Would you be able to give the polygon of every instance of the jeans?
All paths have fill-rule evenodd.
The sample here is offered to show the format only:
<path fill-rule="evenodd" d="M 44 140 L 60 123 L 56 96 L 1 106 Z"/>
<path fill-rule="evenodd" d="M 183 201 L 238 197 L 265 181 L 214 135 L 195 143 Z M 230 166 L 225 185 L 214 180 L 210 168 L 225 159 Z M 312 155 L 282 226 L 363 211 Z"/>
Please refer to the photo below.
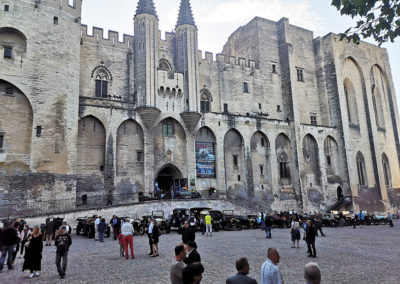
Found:
<path fill-rule="evenodd" d="M 105 232 L 98 232 L 98 237 L 100 242 L 104 242 L 104 236 Z"/>
<path fill-rule="evenodd" d="M 208 236 L 209 232 L 212 237 L 212 224 L 206 224 L 206 228 L 207 236 Z"/>
<path fill-rule="evenodd" d="M 315 240 L 313 241 L 307 241 L 308 252 L 310 256 L 314 256 L 315 257 L 316 255 Z"/>
<path fill-rule="evenodd" d="M 134 258 L 134 254 L 133 241 L 133 237 L 132 235 L 128 235 L 123 237 L 125 250 L 125 256 L 127 260 L 129 258 L 128 247 L 129 245 L 130 247 L 131 253 L 131 257 Z"/>
<path fill-rule="evenodd" d="M 1 251 L 0 266 L 0 270 L 4 269 L 3 268 L 6 256 L 8 253 L 7 264 L 8 268 L 11 269 L 13 268 L 12 264 L 12 260 L 15 246 L 16 245 L 4 246 L 5 245 L 1 246 Z"/>
<path fill-rule="evenodd" d="M 267 226 L 265 228 L 267 238 L 271 238 L 272 236 L 271 231 L 271 227 Z"/>
<path fill-rule="evenodd" d="M 59 273 L 59 275 L 65 275 L 66 270 L 67 266 L 68 258 L 68 251 L 64 252 L 58 252 L 57 250 L 56 255 L 56 263 L 57 269 Z M 61 259 L 62 261 L 62 267 L 61 264 Z"/>

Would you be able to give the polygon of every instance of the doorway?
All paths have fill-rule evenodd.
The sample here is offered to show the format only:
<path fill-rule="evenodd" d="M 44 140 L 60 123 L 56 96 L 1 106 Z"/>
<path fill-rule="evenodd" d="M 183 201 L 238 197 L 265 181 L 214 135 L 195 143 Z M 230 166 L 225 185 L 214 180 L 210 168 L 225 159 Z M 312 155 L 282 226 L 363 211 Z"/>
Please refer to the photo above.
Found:
<path fill-rule="evenodd" d="M 337 197 L 338 201 L 342 199 L 343 197 L 343 191 L 341 186 L 338 186 L 337 191 Z"/>
<path fill-rule="evenodd" d="M 161 198 L 165 199 L 169 199 L 173 197 L 176 191 L 180 190 L 182 187 L 187 186 L 187 182 L 184 181 L 188 179 L 182 179 L 182 175 L 178 168 L 172 165 L 166 165 L 161 169 L 156 177 L 155 182 L 155 187 L 154 192 L 155 196 L 159 196 Z"/>

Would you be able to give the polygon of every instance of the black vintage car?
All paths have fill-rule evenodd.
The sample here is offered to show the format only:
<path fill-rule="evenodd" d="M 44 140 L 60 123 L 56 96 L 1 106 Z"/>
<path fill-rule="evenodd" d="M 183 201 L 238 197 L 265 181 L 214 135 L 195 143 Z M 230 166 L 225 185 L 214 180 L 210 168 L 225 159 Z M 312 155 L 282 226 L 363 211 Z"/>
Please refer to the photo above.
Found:
<path fill-rule="evenodd" d="M 169 234 L 171 230 L 171 227 L 167 219 L 164 218 L 164 212 L 162 211 L 152 211 L 152 212 L 151 216 L 150 214 L 144 216 L 143 215 L 141 220 L 142 222 L 141 226 L 143 226 L 143 235 L 146 231 L 147 232 L 149 225 L 148 219 L 151 218 L 157 221 L 159 229 L 163 232 Z"/>
<path fill-rule="evenodd" d="M 171 229 L 178 230 L 179 232 L 179 230 L 185 221 L 188 219 L 189 215 L 189 210 L 186 208 L 174 208 L 173 211 L 172 215 L 168 218 L 168 221 L 170 225 Z"/>
<path fill-rule="evenodd" d="M 258 223 L 259 217 L 256 215 L 247 215 L 248 219 L 249 217 L 250 224 L 250 228 L 255 229 L 257 229 L 261 227 L 261 223 Z"/>
<path fill-rule="evenodd" d="M 234 215 L 234 211 L 232 210 L 224 210 L 223 213 L 224 217 L 222 225 L 221 223 L 223 229 L 226 230 L 241 230 L 242 228 L 242 224 L 241 219 L 239 219 L 237 215 Z"/>
<path fill-rule="evenodd" d="M 88 236 L 89 239 L 94 238 L 95 238 L 95 228 L 94 228 L 97 217 L 95 214 L 94 216 L 90 217 L 80 217 L 76 219 L 77 226 L 76 227 L 76 234 L 78 235 L 82 234 L 83 235 Z M 106 237 L 110 237 L 111 231 L 110 225 L 108 223 L 107 225 L 105 235 Z"/>
<path fill-rule="evenodd" d="M 199 192 L 195 191 L 188 190 L 186 191 L 179 191 L 175 193 L 175 197 L 173 198 L 178 199 L 193 198 L 193 199 L 197 198 L 201 198 L 201 194 Z"/>
<path fill-rule="evenodd" d="M 127 217 L 127 216 L 118 218 L 121 220 L 121 227 L 124 221 L 125 222 L 126 219 L 129 218 L 134 229 L 134 233 L 137 234 L 143 235 L 145 232 L 145 228 L 143 224 L 143 220 L 139 219 L 136 214 L 131 217 Z"/>

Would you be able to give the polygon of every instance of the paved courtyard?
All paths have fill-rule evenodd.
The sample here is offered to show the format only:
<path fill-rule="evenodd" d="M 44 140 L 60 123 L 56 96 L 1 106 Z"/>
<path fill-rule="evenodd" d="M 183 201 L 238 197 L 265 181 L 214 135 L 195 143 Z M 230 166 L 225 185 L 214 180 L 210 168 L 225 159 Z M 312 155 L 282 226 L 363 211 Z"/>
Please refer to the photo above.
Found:
<path fill-rule="evenodd" d="M 235 260 L 242 256 L 248 257 L 251 268 L 250 275 L 259 281 L 260 268 L 266 257 L 266 251 L 268 247 L 277 247 L 281 255 L 280 267 L 285 283 L 302 283 L 304 265 L 311 260 L 316 261 L 322 269 L 323 283 L 400 283 L 400 222 L 395 222 L 395 227 L 383 226 L 372 226 L 354 229 L 349 227 L 332 229 L 328 228 L 324 229 L 326 236 L 317 238 L 317 259 L 307 259 L 305 242 L 301 241 L 301 248 L 291 249 L 289 229 L 273 229 L 272 234 L 273 239 L 266 239 L 264 233 L 260 230 L 247 230 L 231 232 L 221 231 L 208 238 L 198 233 L 196 238 L 205 270 L 202 283 L 209 284 L 225 283 L 226 278 L 235 273 Z M 106 239 L 105 243 L 99 243 L 81 236 L 73 235 L 73 244 L 70 251 L 68 268 L 65 280 L 59 280 L 54 262 L 55 256 L 55 247 L 44 247 L 42 266 L 42 275 L 31 280 L 27 278 L 29 272 L 21 272 L 23 258 L 18 258 L 16 270 L 10 271 L 5 268 L 0 275 L 0 283 L 118 283 L 150 284 L 157 283 L 169 283 L 169 269 L 173 259 L 173 251 L 174 245 L 180 242 L 181 238 L 175 231 L 170 234 L 160 236 L 160 257 L 152 258 L 147 255 L 149 249 L 146 235 L 134 237 L 135 254 L 136 260 L 127 260 L 119 257 L 118 243 L 111 239 Z"/>

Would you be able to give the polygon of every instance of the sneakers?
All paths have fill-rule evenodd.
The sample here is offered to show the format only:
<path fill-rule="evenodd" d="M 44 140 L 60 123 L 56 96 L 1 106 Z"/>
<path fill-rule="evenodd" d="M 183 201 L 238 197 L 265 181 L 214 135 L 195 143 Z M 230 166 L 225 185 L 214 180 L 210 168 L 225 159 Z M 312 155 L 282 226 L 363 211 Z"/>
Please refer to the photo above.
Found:
<path fill-rule="evenodd" d="M 33 273 L 32 272 L 29 276 L 29 278 L 33 278 L 35 274 Z"/>
<path fill-rule="evenodd" d="M 35 276 L 40 276 L 40 271 L 36 271 L 35 274 Z"/>

